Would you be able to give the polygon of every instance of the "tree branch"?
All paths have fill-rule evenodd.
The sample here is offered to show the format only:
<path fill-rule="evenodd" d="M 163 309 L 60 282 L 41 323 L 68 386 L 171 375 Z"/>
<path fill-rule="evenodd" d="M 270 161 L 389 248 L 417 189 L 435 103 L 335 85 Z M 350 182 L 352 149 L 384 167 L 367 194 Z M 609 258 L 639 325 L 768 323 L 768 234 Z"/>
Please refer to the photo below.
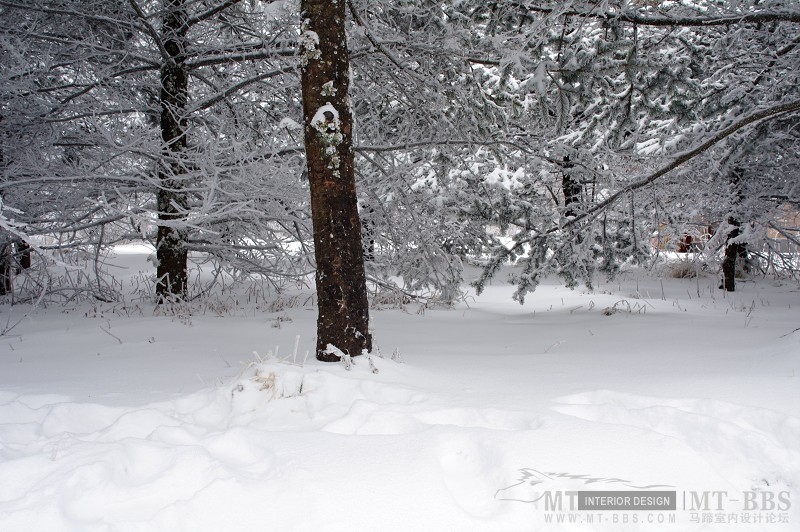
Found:
<path fill-rule="evenodd" d="M 347 0 L 348 7 L 357 25 L 362 27 L 367 38 L 372 45 L 384 55 L 397 67 L 401 69 L 405 68 L 398 59 L 373 37 L 370 31 L 361 18 L 354 5 L 352 0 Z"/>
<path fill-rule="evenodd" d="M 199 102 L 188 111 L 187 115 L 202 109 L 206 109 L 225 99 L 229 96 L 250 85 L 278 75 L 294 72 L 296 68 L 295 64 L 286 67 L 278 69 L 246 79 L 228 88 L 216 95 L 203 101 Z"/>
<path fill-rule="evenodd" d="M 189 68 L 196 68 L 221 64 L 237 63 L 247 61 L 270 59 L 277 57 L 293 57 L 297 55 L 296 49 L 289 49 L 277 50 L 273 49 L 252 47 L 250 51 L 223 50 L 214 52 L 204 56 L 197 56 L 188 58 L 186 63 Z"/>
<path fill-rule="evenodd" d="M 185 24 L 189 27 L 212 17 L 216 14 L 240 2 L 242 0 L 226 0 L 215 7 L 211 8 L 204 12 L 188 18 Z M 272 3 L 268 1 L 264 3 Z"/>
<path fill-rule="evenodd" d="M 159 50 L 162 59 L 166 62 L 172 61 L 172 59 L 167 51 L 163 42 L 157 31 L 155 29 L 149 22 L 145 13 L 141 9 L 135 0 L 129 0 L 130 4 L 144 25 L 148 33 L 154 41 Z"/>
<path fill-rule="evenodd" d="M 9 2 L 4 0 L 0 0 L 0 6 L 12 9 L 17 9 L 27 11 L 34 11 L 51 15 L 61 15 L 73 17 L 79 17 L 88 20 L 98 22 L 109 23 L 137 30 L 142 30 L 137 26 L 129 23 L 121 19 L 117 19 L 89 14 L 84 12 L 79 12 L 63 9 L 48 8 L 34 5 L 28 0 L 24 5 L 13 2 Z"/>
<path fill-rule="evenodd" d="M 631 23 L 642 26 L 674 27 L 678 26 L 687 27 L 697 26 L 706 27 L 753 23 L 758 24 L 773 22 L 779 22 L 800 23 L 800 11 L 768 11 L 710 16 L 650 16 L 625 10 L 621 11 L 588 11 L 579 9 L 565 10 L 543 7 L 538 7 L 537 3 L 525 2 L 517 4 L 519 7 L 543 14 L 556 14 L 560 17 L 565 16 L 602 20 L 613 20 Z"/>
<path fill-rule="evenodd" d="M 638 180 L 612 194 L 606 199 L 585 212 L 567 222 L 559 227 L 555 227 L 547 232 L 551 233 L 575 225 L 581 221 L 605 209 L 617 201 L 621 196 L 646 186 L 709 149 L 711 147 L 743 128 L 749 125 L 784 114 L 793 112 L 800 111 L 800 99 L 792 102 L 775 106 L 752 113 L 714 135 L 713 137 L 698 146 L 675 157 L 670 163 L 648 176 Z"/>
<path fill-rule="evenodd" d="M 777 232 L 796 245 L 800 247 L 800 240 L 799 240 L 784 229 L 778 226 L 773 222 L 769 222 L 769 227 Z"/>
<path fill-rule="evenodd" d="M 396 145 L 378 146 L 358 146 L 354 148 L 357 153 L 382 153 L 434 146 L 495 146 L 499 145 L 510 146 L 519 150 L 525 153 L 530 153 L 530 150 L 516 143 L 508 141 L 458 140 L 453 139 L 441 140 L 435 140 L 431 139 L 420 141 Z"/>

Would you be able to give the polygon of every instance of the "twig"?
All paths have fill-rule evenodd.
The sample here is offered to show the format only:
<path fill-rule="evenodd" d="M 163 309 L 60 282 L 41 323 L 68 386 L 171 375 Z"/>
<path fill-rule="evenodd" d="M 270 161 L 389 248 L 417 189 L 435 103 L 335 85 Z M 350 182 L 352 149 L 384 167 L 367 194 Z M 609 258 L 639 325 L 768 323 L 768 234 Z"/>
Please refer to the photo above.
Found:
<path fill-rule="evenodd" d="M 11 320 L 11 316 L 10 313 L 5 327 L 0 331 L 0 336 L 4 336 L 6 335 L 23 321 L 27 317 L 31 314 L 30 313 L 38 307 L 47 291 L 49 284 L 46 279 L 39 296 L 36 301 L 32 306 L 32 308 L 17 320 L 13 325 L 9 325 Z"/>
<path fill-rule="evenodd" d="M 118 337 L 111 333 L 110 331 L 103 328 L 102 325 L 99 325 L 99 328 L 104 332 L 110 336 L 116 339 L 119 343 L 119 344 L 123 344 L 122 340 Z"/>
<path fill-rule="evenodd" d="M 558 341 L 546 348 L 543 352 L 545 354 L 549 352 L 552 348 L 557 347 L 564 343 L 564 341 L 562 340 L 558 340 Z"/>
<path fill-rule="evenodd" d="M 779 337 L 781 338 L 785 337 L 798 331 L 800 331 L 800 326 L 792 331 L 781 336 Z"/>

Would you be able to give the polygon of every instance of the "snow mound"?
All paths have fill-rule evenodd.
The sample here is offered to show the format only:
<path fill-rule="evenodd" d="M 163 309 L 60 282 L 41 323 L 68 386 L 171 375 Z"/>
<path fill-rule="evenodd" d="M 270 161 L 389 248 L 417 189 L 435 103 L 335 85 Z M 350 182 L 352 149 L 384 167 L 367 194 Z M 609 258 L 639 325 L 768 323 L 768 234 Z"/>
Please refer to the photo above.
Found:
<path fill-rule="evenodd" d="M 525 306 L 509 305 L 513 287 L 490 286 L 481 298 L 452 310 L 430 309 L 420 314 L 389 308 L 373 315 L 382 343 L 403 350 L 405 364 L 375 356 L 351 358 L 349 365 L 272 358 L 236 365 L 236 357 L 258 346 L 292 345 L 305 351 L 313 337 L 315 313 L 293 304 L 264 312 L 259 303 L 243 303 L 233 315 L 197 314 L 189 320 L 88 308 L 42 308 L 35 319 L 25 320 L 0 345 L 0 531 L 249 531 L 442 530 L 512 532 L 523 530 L 762 530 L 760 524 L 695 522 L 689 509 L 678 511 L 676 525 L 550 522 L 541 500 L 544 492 L 608 489 L 667 489 L 690 501 L 693 493 L 728 492 L 725 516 L 743 513 L 743 491 L 776 497 L 790 494 L 792 506 L 778 512 L 769 530 L 796 531 L 800 513 L 796 495 L 800 480 L 800 389 L 797 385 L 800 345 L 798 292 L 765 282 L 742 283 L 741 291 L 721 297 L 714 278 L 660 279 L 634 276 L 634 271 L 589 293 L 544 283 Z M 116 257 L 137 270 L 143 251 L 120 249 Z M 600 309 L 617 305 L 619 319 L 604 316 Z"/>
<path fill-rule="evenodd" d="M 751 490 L 768 486 L 777 489 L 800 485 L 800 418 L 761 408 L 749 407 L 711 399 L 676 399 L 649 397 L 603 390 L 558 398 L 554 409 L 558 412 L 592 422 L 623 426 L 648 432 L 682 443 L 713 464 L 732 482 L 739 478 L 752 478 Z"/>

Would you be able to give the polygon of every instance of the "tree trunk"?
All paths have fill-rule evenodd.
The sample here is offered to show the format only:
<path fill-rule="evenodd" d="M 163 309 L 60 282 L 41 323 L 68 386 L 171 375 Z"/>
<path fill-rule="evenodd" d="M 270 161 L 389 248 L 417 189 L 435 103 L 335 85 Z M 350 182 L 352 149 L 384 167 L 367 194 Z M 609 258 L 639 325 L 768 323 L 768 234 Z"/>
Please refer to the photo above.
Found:
<path fill-rule="evenodd" d="M 187 43 L 186 8 L 183 0 L 165 0 L 166 12 L 164 16 L 162 31 L 163 46 L 168 56 L 161 67 L 161 105 L 160 128 L 164 147 L 163 162 L 159 170 L 159 188 L 157 193 L 158 225 L 156 252 L 157 260 L 157 281 L 156 290 L 158 302 L 185 297 L 187 285 L 187 268 L 186 229 L 180 223 L 185 219 L 188 203 L 183 181 L 186 171 L 183 157 L 187 146 L 186 131 L 187 120 L 185 115 L 188 95 L 188 74 L 185 62 L 185 55 Z"/>
<path fill-rule="evenodd" d="M 316 282 L 319 312 L 317 326 L 316 357 L 324 361 L 336 361 L 340 358 L 331 346 L 353 357 L 372 349 L 372 340 L 369 331 L 369 317 L 360 222 L 357 207 L 352 139 L 352 118 L 349 99 L 349 61 L 345 28 L 345 1 L 301 0 L 301 15 L 304 21 L 301 38 L 301 75 L 305 145 L 310 188 L 316 263 Z"/>
<path fill-rule="evenodd" d="M 12 291 L 13 257 L 13 247 L 10 240 L 6 239 L 0 242 L 0 295 L 6 295 Z M 2 239 L 4 235 L 0 235 L 0 239 Z"/>
<path fill-rule="evenodd" d="M 570 219 L 578 215 L 573 206 L 578 204 L 580 200 L 582 191 L 581 184 L 575 180 L 572 174 L 572 170 L 575 164 L 570 162 L 569 156 L 564 156 L 562 168 L 562 189 L 564 197 L 565 211 L 564 215 Z"/>
<path fill-rule="evenodd" d="M 361 225 L 363 241 L 362 245 L 365 262 L 372 262 L 376 260 L 375 242 L 376 234 L 375 209 L 367 203 L 361 205 L 362 206 Z"/>
<path fill-rule="evenodd" d="M 727 222 L 734 227 L 728 234 L 726 240 L 725 253 L 722 265 L 723 279 L 722 288 L 726 291 L 732 292 L 735 291 L 735 278 L 737 259 L 742 258 L 746 260 L 747 254 L 747 248 L 746 244 L 740 243 L 731 243 L 731 241 L 740 235 L 740 222 L 734 218 L 730 217 Z"/>
<path fill-rule="evenodd" d="M 31 268 L 32 264 L 32 256 L 31 249 L 29 244 L 23 240 L 19 240 L 16 244 L 16 258 L 19 269 L 18 274 L 23 270 Z"/>
<path fill-rule="evenodd" d="M 733 216 L 729 216 L 728 220 L 728 224 L 733 227 L 729 232 L 726 238 L 725 254 L 722 265 L 723 279 L 722 288 L 726 291 L 732 292 L 735 291 L 735 278 L 737 259 L 742 258 L 746 269 L 747 269 L 747 245 L 743 243 L 731 243 L 732 240 L 740 236 L 741 232 L 740 228 L 741 224 L 740 220 Z M 745 201 L 744 184 L 744 170 L 739 167 L 735 167 L 731 172 L 729 176 L 729 181 L 734 193 L 733 200 L 734 204 L 738 206 L 742 205 Z"/>
<path fill-rule="evenodd" d="M 12 287 L 11 278 L 12 280 L 11 241 L 6 235 L 6 231 L 0 229 L 0 295 L 5 295 L 11 291 Z M 5 171 L 5 162 L 4 153 L 2 149 L 2 145 L 0 145 L 0 168 L 4 169 L 0 177 L 4 181 L 6 180 Z M 0 192 L 0 209 L 2 208 L 3 202 L 2 192 Z M 0 121 L 2 121 L 2 115 L 0 115 Z"/>

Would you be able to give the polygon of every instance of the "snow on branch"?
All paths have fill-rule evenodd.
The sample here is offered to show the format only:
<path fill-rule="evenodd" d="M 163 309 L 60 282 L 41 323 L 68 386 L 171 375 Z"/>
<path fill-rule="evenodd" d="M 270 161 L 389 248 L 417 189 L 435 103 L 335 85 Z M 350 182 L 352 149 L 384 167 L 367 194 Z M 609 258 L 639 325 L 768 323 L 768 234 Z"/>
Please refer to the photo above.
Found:
<path fill-rule="evenodd" d="M 678 155 L 669 163 L 655 172 L 634 182 L 610 195 L 604 200 L 580 215 L 570 220 L 561 226 L 550 230 L 549 233 L 569 227 L 602 211 L 614 203 L 621 197 L 630 192 L 639 189 L 648 185 L 704 152 L 716 144 L 743 128 L 758 122 L 789 113 L 800 111 L 800 99 L 795 101 L 778 105 L 752 113 L 719 132 L 695 148 L 686 151 Z"/>
<path fill-rule="evenodd" d="M 111 23 L 117 26 L 133 29 L 140 30 L 141 28 L 127 21 L 123 20 L 90 13 L 88 12 L 37 5 L 32 2 L 19 3 L 4 0 L 0 0 L 0 7 L 5 7 L 11 9 L 15 9 L 27 11 L 33 11 L 51 15 L 58 15 L 70 17 L 78 17 L 90 21 L 105 23 Z"/>
<path fill-rule="evenodd" d="M 131 6 L 141 21 L 150 37 L 151 37 L 156 45 L 163 60 L 168 62 L 170 60 L 170 56 L 166 49 L 164 42 L 156 29 L 148 20 L 147 16 L 135 0 L 128 0 Z"/>
<path fill-rule="evenodd" d="M 672 27 L 681 26 L 685 27 L 698 26 L 702 27 L 715 26 L 724 26 L 738 24 L 760 24 L 772 22 L 779 22 L 800 23 L 800 11 L 763 11 L 755 12 L 697 16 L 672 16 L 666 15 L 654 16 L 625 10 L 617 11 L 610 9 L 606 11 L 599 10 L 567 9 L 540 7 L 534 4 L 526 3 L 525 8 L 538 13 L 572 17 L 606 20 L 614 20 L 636 24 L 642 26 L 651 26 Z"/>
<path fill-rule="evenodd" d="M 517 149 L 524 153 L 531 153 L 529 149 L 516 143 L 511 141 L 495 140 L 491 141 L 481 140 L 457 139 L 451 139 L 437 140 L 432 139 L 415 142 L 409 142 L 395 145 L 375 146 L 356 146 L 355 151 L 361 153 L 380 153 L 406 150 L 426 147 L 439 146 L 495 146 L 499 145 L 512 147 Z"/>

